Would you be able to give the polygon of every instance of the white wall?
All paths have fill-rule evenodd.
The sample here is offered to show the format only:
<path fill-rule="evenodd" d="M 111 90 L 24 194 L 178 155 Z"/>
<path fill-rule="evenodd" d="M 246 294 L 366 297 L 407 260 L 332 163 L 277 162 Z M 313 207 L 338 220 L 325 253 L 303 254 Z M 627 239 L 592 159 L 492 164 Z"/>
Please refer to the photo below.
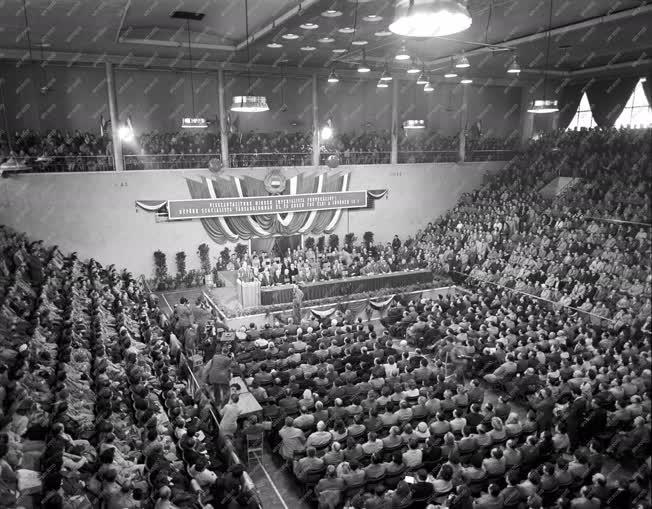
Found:
<path fill-rule="evenodd" d="M 153 252 L 159 249 L 167 254 L 169 269 L 174 272 L 174 253 L 185 250 L 189 269 L 198 268 L 199 261 L 196 251 L 199 244 L 206 242 L 211 246 L 211 255 L 216 257 L 223 246 L 212 243 L 199 221 L 156 222 L 154 214 L 137 209 L 135 200 L 162 199 L 182 199 L 190 197 L 185 179 L 212 175 L 206 170 L 161 170 L 114 173 L 40 174 L 12 176 L 0 179 L 0 222 L 27 233 L 34 238 L 58 245 L 64 251 L 76 251 L 81 258 L 95 258 L 102 263 L 125 267 L 134 273 L 151 276 L 153 269 Z M 484 174 L 501 168 L 505 162 L 457 164 L 452 163 L 426 164 L 341 166 L 337 171 L 351 171 L 350 190 L 388 188 L 388 197 L 376 201 L 373 210 L 352 210 L 343 214 L 336 231 L 341 237 L 351 231 L 359 237 L 367 230 L 374 231 L 378 241 L 389 241 L 395 233 L 407 237 L 454 205 L 461 194 L 481 185 Z M 248 174 L 263 179 L 268 172 L 265 168 L 230 170 L 230 174 Z M 325 170 L 310 167 L 282 169 L 288 177 L 301 172 L 313 173 Z"/>

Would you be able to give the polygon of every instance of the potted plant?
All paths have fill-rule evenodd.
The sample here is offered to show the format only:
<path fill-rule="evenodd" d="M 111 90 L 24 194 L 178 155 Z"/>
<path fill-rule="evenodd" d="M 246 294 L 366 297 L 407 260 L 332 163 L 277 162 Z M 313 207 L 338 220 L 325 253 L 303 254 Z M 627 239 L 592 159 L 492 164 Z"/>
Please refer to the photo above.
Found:
<path fill-rule="evenodd" d="M 198 246 L 198 254 L 200 259 L 200 263 L 201 273 L 205 275 L 209 274 L 211 272 L 210 249 L 206 243 L 203 243 Z"/>
<path fill-rule="evenodd" d="M 155 287 L 159 290 L 166 290 L 166 282 L 168 275 L 168 271 L 166 258 L 166 254 L 159 250 L 154 252 L 154 260 L 155 268 L 154 275 Z"/>
<path fill-rule="evenodd" d="M 344 238 L 344 246 L 347 251 L 351 252 L 353 249 L 353 245 L 357 238 L 354 233 L 347 233 Z"/>
<path fill-rule="evenodd" d="M 304 241 L 304 247 L 306 250 L 310 250 L 314 249 L 315 245 L 315 241 L 314 237 L 307 237 Z"/>
<path fill-rule="evenodd" d="M 370 231 L 366 231 L 363 235 L 363 240 L 366 248 L 369 249 L 372 244 L 374 240 L 374 233 Z"/>
<path fill-rule="evenodd" d="M 230 251 L 228 247 L 225 247 L 220 253 L 220 266 L 222 270 L 226 270 L 226 267 L 230 260 L 231 255 Z"/>
<path fill-rule="evenodd" d="M 244 244 L 240 243 L 237 243 L 234 249 L 234 252 L 239 263 L 245 258 L 248 251 L 248 247 Z"/>
<path fill-rule="evenodd" d="M 325 238 L 324 236 L 320 236 L 317 241 L 317 252 L 321 253 L 324 251 L 325 243 Z"/>
<path fill-rule="evenodd" d="M 182 286 L 185 280 L 186 274 L 186 255 L 184 251 L 181 251 L 176 253 L 175 257 L 177 272 L 176 278 L 177 282 L 177 287 Z"/>
<path fill-rule="evenodd" d="M 335 250 L 339 249 L 339 236 L 336 234 L 331 234 L 329 237 L 328 243 L 329 247 L 331 250 Z"/>

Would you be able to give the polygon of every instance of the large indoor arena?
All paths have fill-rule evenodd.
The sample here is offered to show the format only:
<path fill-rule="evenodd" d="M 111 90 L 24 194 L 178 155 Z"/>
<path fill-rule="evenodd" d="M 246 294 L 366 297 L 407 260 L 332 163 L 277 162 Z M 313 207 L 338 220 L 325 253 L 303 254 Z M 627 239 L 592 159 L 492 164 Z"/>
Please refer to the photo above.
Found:
<path fill-rule="evenodd" d="M 639 0 L 0 0 L 0 509 L 651 509 L 652 2 Z"/>

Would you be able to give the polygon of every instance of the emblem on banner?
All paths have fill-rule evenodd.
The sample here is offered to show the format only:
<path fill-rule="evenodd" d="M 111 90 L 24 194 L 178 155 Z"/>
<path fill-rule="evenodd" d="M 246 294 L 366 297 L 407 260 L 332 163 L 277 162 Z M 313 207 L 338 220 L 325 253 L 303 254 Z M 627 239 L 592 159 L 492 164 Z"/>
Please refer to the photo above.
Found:
<path fill-rule="evenodd" d="M 287 179 L 279 170 L 271 170 L 267 175 L 264 180 L 264 185 L 267 192 L 273 195 L 280 194 L 284 191 L 286 187 Z"/>

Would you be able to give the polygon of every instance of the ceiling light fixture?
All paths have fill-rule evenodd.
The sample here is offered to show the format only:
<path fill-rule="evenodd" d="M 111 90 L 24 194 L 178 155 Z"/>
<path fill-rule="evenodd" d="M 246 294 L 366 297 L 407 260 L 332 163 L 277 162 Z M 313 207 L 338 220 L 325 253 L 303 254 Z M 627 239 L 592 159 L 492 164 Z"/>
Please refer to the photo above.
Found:
<path fill-rule="evenodd" d="M 557 100 L 551 99 L 547 97 L 547 81 L 548 76 L 544 70 L 543 99 L 534 99 L 527 111 L 530 113 L 539 114 L 555 113 L 559 111 Z M 551 35 L 550 31 L 552 26 L 553 4 L 553 0 L 550 0 L 548 29 L 547 36 L 546 61 L 545 70 L 549 67 L 550 46 L 551 40 Z"/>
<path fill-rule="evenodd" d="M 516 57 L 514 57 L 511 62 L 507 70 L 507 73 L 512 74 L 518 74 L 522 71 L 519 65 Z"/>
<path fill-rule="evenodd" d="M 426 85 L 428 82 L 428 78 L 425 72 L 425 70 L 422 70 L 422 71 L 418 78 L 417 79 L 416 84 L 421 85 Z"/>
<path fill-rule="evenodd" d="M 451 67 L 451 69 L 447 71 L 444 75 L 445 78 L 454 78 L 458 76 L 458 74 L 455 70 L 454 67 Z"/>
<path fill-rule="evenodd" d="M 361 46 L 367 45 L 368 43 L 368 41 L 364 40 L 356 40 L 351 42 L 352 45 Z"/>
<path fill-rule="evenodd" d="M 366 61 L 366 53 L 364 47 L 362 50 L 362 61 L 359 65 L 357 69 L 357 72 L 362 73 L 367 73 L 371 71 L 371 69 L 368 65 Z"/>
<path fill-rule="evenodd" d="M 460 81 L 461 84 L 470 84 L 472 83 L 472 79 L 468 78 L 462 78 Z"/>
<path fill-rule="evenodd" d="M 342 11 L 341 11 L 334 9 L 327 9 L 321 13 L 321 16 L 328 18 L 333 18 L 337 17 L 342 16 Z"/>
<path fill-rule="evenodd" d="M 527 111 L 530 113 L 540 114 L 553 113 L 558 111 L 558 104 L 556 100 L 544 99 L 540 100 L 534 100 L 531 104 Z"/>
<path fill-rule="evenodd" d="M 411 62 L 412 63 L 408 66 L 407 73 L 410 74 L 416 74 L 420 72 L 421 70 L 421 68 L 415 64 L 415 62 L 413 58 Z"/>
<path fill-rule="evenodd" d="M 268 43 L 267 46 L 268 48 L 275 49 L 282 48 L 283 46 L 282 44 L 275 42 L 270 42 L 272 43 Z"/>
<path fill-rule="evenodd" d="M 392 76 L 388 71 L 387 67 L 386 66 L 382 73 L 380 79 L 380 81 L 392 81 L 393 77 Z"/>
<path fill-rule="evenodd" d="M 373 34 L 377 37 L 385 37 L 389 36 L 394 35 L 391 31 L 386 30 L 382 30 L 377 32 L 376 32 Z"/>
<path fill-rule="evenodd" d="M 355 33 L 355 29 L 351 27 L 343 27 L 338 29 L 338 32 L 345 34 Z"/>
<path fill-rule="evenodd" d="M 339 82 L 339 78 L 335 72 L 334 70 L 331 70 L 327 80 L 330 83 L 337 83 Z"/>
<path fill-rule="evenodd" d="M 282 38 L 288 40 L 295 40 L 299 38 L 299 35 L 292 33 L 287 33 L 282 35 Z"/>
<path fill-rule="evenodd" d="M 431 82 L 429 80 L 425 85 L 423 90 L 425 91 L 423 92 L 433 92 L 434 90 L 434 88 Z"/>
<path fill-rule="evenodd" d="M 470 67 L 470 64 L 468 59 L 465 55 L 461 55 L 456 59 L 455 63 L 455 67 L 458 68 L 466 68 Z"/>
<path fill-rule="evenodd" d="M 305 30 L 314 30 L 318 28 L 319 26 L 319 25 L 314 23 L 308 22 L 310 23 L 304 23 L 300 25 L 300 29 L 301 28 Z"/>
<path fill-rule="evenodd" d="M 347 51 L 347 49 L 343 48 L 336 48 L 331 51 L 334 53 L 338 53 L 338 54 L 342 53 L 346 53 Z"/>
<path fill-rule="evenodd" d="M 406 37 L 432 37 L 449 35 L 463 31 L 471 26 L 472 19 L 463 1 L 455 0 L 398 0 L 396 4 L 394 20 L 388 29 L 398 35 Z"/>
<path fill-rule="evenodd" d="M 335 39 L 331 37 L 324 37 L 319 39 L 318 38 L 318 42 L 324 44 L 326 44 L 331 43 L 335 41 Z"/>
<path fill-rule="evenodd" d="M 316 50 L 316 47 L 312 46 L 304 46 L 300 48 L 301 51 L 305 51 L 307 52 Z"/>
<path fill-rule="evenodd" d="M 408 119 L 410 120 L 405 120 L 402 124 L 403 128 L 406 129 L 425 129 L 425 120 L 421 119 Z"/>
<path fill-rule="evenodd" d="M 369 14 L 371 15 L 364 16 L 363 19 L 364 21 L 373 23 L 381 21 L 383 18 L 383 17 L 376 14 Z"/>
<path fill-rule="evenodd" d="M 268 111 L 269 107 L 265 96 L 260 96 L 248 95 L 252 89 L 250 67 L 248 66 L 247 74 L 248 84 L 247 95 L 238 96 L 234 96 L 231 108 L 231 111 L 253 113 Z M 248 9 L 248 0 L 245 0 L 245 23 L 246 39 L 247 65 L 251 61 L 249 40 Z"/>
<path fill-rule="evenodd" d="M 395 59 L 401 61 L 410 59 L 410 56 L 407 51 L 405 44 L 403 44 L 400 49 L 398 53 L 395 55 Z"/>
<path fill-rule="evenodd" d="M 377 88 L 388 88 L 389 86 L 387 82 L 380 79 L 377 84 Z"/>

